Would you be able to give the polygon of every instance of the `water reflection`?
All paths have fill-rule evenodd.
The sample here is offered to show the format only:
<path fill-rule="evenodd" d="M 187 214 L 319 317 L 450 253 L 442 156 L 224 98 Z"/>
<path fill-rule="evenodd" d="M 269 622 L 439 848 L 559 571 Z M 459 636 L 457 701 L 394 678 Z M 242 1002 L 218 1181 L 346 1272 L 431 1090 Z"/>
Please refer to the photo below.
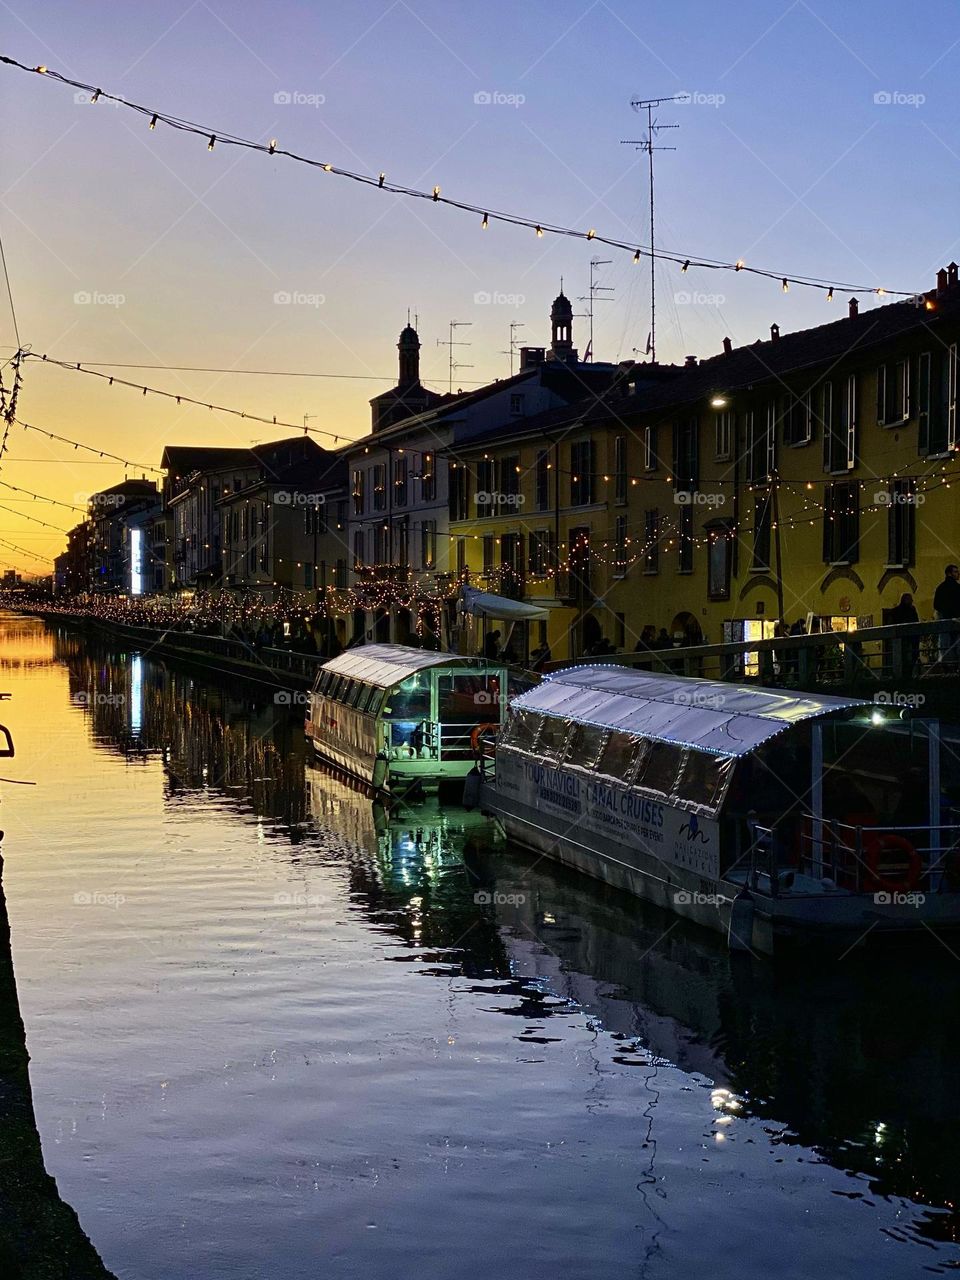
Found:
<path fill-rule="evenodd" d="M 479 816 L 430 804 L 385 811 L 365 795 L 308 762 L 300 711 L 234 685 L 201 680 L 148 656 L 118 655 L 64 631 L 53 636 L 53 658 L 68 671 L 68 704 L 59 711 L 85 717 L 94 749 L 162 766 L 166 810 L 206 800 L 270 822 L 284 858 L 300 868 L 335 861 L 347 871 L 351 899 L 373 932 L 399 943 L 382 951 L 383 961 L 447 983 L 451 992 L 501 1016 L 524 1061 L 542 1061 L 574 1013 L 589 1016 L 600 1055 L 641 1078 L 640 1191 L 653 1186 L 657 1136 L 657 1070 L 669 1063 L 714 1087 L 710 1139 L 720 1145 L 751 1125 L 771 1149 L 763 1176 L 777 1182 L 776 1165 L 816 1156 L 849 1175 L 849 1186 L 834 1193 L 867 1203 L 885 1196 L 915 1201 L 900 1218 L 903 1234 L 932 1243 L 958 1242 L 960 1175 L 954 1153 L 960 1132 L 953 1049 L 960 1040 L 960 963 L 952 953 L 852 956 L 826 966 L 807 958 L 793 968 L 729 956 L 716 939 L 639 903 L 504 847 L 496 831 Z M 42 647 L 33 633 L 24 645 L 40 661 Z"/>

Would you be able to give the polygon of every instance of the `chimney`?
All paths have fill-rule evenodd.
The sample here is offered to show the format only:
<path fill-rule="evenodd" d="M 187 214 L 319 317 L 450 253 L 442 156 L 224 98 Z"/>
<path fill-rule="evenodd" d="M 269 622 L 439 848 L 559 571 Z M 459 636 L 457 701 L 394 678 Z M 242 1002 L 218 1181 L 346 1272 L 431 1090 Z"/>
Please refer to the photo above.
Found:
<path fill-rule="evenodd" d="M 943 268 L 937 271 L 936 286 L 937 293 L 942 293 L 946 291 L 948 283 L 948 276 L 946 268 Z"/>
<path fill-rule="evenodd" d="M 697 366 L 698 360 L 696 355 L 687 355 L 685 358 L 685 367 L 693 368 Z"/>
<path fill-rule="evenodd" d="M 530 369 L 542 364 L 545 362 L 545 348 L 541 347 L 531 347 L 525 346 L 520 348 L 520 370 Z"/>
<path fill-rule="evenodd" d="M 857 317 L 859 313 L 859 303 L 857 297 L 851 297 L 849 300 L 849 318 L 853 319 Z"/>
<path fill-rule="evenodd" d="M 775 341 L 779 339 L 780 333 L 779 325 L 776 323 L 772 323 L 770 329 L 771 341 Z"/>
<path fill-rule="evenodd" d="M 730 337 L 724 337 L 723 342 L 723 350 L 724 354 L 730 354 L 734 348 Z"/>
<path fill-rule="evenodd" d="M 948 288 L 955 288 L 958 283 L 958 264 L 955 262 L 951 262 L 948 266 Z"/>

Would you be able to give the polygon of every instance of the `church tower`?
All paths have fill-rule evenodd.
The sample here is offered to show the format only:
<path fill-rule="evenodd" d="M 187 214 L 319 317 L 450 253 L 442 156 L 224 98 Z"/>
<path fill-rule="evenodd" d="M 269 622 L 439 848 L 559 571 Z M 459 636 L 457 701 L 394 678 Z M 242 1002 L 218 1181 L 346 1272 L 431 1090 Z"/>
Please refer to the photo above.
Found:
<path fill-rule="evenodd" d="M 561 290 L 551 306 L 551 348 L 548 356 L 549 360 L 567 363 L 577 363 L 579 353 L 574 349 L 572 336 L 573 316 L 572 304 L 563 292 L 561 280 Z"/>
<path fill-rule="evenodd" d="M 419 362 L 421 344 L 416 330 L 408 323 L 405 328 L 401 331 L 397 345 L 399 353 L 399 378 L 398 387 L 401 391 L 418 386 L 420 381 Z"/>

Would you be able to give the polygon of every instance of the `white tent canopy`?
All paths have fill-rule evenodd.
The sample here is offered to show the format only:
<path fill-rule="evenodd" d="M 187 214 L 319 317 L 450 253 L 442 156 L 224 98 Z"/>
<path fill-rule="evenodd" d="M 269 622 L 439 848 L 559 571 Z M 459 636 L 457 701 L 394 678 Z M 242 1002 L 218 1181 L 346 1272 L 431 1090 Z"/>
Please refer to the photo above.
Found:
<path fill-rule="evenodd" d="M 543 619 L 549 617 L 549 609 L 465 586 L 462 590 L 462 611 L 475 617 L 491 618 L 507 622 L 514 622 L 522 620 Z"/>
<path fill-rule="evenodd" d="M 869 704 L 865 700 L 734 685 L 723 682 L 646 673 L 612 665 L 571 667 L 546 677 L 540 685 L 511 701 L 512 709 L 546 714 L 723 755 L 743 756 L 798 722 Z"/>

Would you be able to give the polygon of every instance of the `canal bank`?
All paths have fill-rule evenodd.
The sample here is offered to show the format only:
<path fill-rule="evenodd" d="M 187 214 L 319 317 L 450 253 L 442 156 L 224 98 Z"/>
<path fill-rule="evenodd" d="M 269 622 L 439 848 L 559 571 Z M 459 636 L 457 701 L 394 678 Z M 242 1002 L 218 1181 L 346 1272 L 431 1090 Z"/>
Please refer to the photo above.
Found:
<path fill-rule="evenodd" d="M 639 1272 L 654 1280 L 706 1271 L 719 1280 L 806 1279 L 820 1271 L 860 1280 L 948 1273 L 958 1263 L 960 1106 L 952 1082 L 960 967 L 945 951 L 910 962 L 887 956 L 773 968 L 727 954 L 708 934 L 544 862 L 511 852 L 483 820 L 429 803 L 379 810 L 349 786 L 309 764 L 297 708 L 275 703 L 270 690 L 190 671 L 27 619 L 0 618 L 0 656 L 22 771 L 41 785 L 4 795 L 8 898 L 36 1113 L 48 1168 L 109 1266 L 128 1280 L 341 1276 L 380 1280 L 412 1275 L 522 1280 L 584 1271 L 603 1280 Z"/>

